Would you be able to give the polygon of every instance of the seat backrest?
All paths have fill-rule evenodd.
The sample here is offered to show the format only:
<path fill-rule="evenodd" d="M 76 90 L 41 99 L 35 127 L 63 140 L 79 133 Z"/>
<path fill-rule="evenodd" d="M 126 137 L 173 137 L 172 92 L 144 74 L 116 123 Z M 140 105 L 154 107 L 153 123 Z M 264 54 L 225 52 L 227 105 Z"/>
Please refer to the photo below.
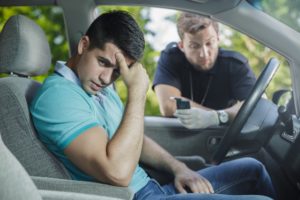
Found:
<path fill-rule="evenodd" d="M 31 119 L 28 106 L 37 89 L 39 88 L 41 84 L 29 78 L 32 76 L 44 74 L 48 71 L 51 65 L 51 57 L 50 48 L 44 32 L 36 23 L 22 15 L 17 15 L 10 18 L 6 23 L 0 35 L 0 73 L 12 74 L 8 77 L 0 78 L 0 129 L 3 141 L 8 148 L 20 162 L 30 175 L 35 176 L 39 176 L 70 179 L 70 175 L 64 167 L 46 148 L 37 138 Z"/>
<path fill-rule="evenodd" d="M 39 194 L 37 189 L 33 182 L 25 170 L 21 165 L 6 147 L 3 142 L 0 135 L 0 178 L 1 183 L 0 192 L 0 199 L 11 200 L 17 200 L 15 199 L 22 200 L 41 200 L 40 194 Z"/>

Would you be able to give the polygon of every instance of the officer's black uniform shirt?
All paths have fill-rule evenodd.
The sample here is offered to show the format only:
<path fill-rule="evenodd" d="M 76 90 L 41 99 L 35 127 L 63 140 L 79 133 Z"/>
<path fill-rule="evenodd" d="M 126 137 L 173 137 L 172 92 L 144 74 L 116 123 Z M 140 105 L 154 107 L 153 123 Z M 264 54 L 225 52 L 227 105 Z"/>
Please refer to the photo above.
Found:
<path fill-rule="evenodd" d="M 181 91 L 183 97 L 186 97 L 195 101 L 196 102 L 213 109 L 223 109 L 229 107 L 237 100 L 242 100 L 246 99 L 255 83 L 256 79 L 248 64 L 247 59 L 239 53 L 233 51 L 225 50 L 220 48 L 219 53 L 213 68 L 205 72 L 195 70 L 191 64 L 187 60 L 184 55 L 177 46 L 176 43 L 170 43 L 167 47 L 161 54 L 158 63 L 153 82 L 153 88 L 159 84 L 163 84 L 170 85 L 177 88 Z"/>

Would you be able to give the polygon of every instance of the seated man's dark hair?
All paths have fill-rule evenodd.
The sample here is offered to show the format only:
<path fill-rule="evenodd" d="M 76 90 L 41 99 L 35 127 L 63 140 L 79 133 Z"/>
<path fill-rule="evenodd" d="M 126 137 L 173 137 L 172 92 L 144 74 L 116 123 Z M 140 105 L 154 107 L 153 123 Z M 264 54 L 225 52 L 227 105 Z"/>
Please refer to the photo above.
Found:
<path fill-rule="evenodd" d="M 101 15 L 97 18 L 93 22 L 88 29 L 86 33 L 90 40 L 90 44 L 89 49 L 98 48 L 103 49 L 105 43 L 110 42 L 114 44 L 123 51 L 124 54 L 130 58 L 136 60 L 140 59 L 143 55 L 144 48 L 145 46 L 145 42 L 143 33 L 136 22 L 130 14 L 124 11 L 111 11 Z"/>

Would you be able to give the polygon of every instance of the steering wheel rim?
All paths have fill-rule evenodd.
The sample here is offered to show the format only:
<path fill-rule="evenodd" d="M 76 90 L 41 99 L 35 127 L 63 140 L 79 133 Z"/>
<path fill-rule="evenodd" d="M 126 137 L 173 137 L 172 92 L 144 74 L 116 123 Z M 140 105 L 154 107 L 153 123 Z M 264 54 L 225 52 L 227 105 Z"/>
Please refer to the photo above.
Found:
<path fill-rule="evenodd" d="M 228 127 L 225 131 L 224 136 L 220 142 L 219 146 L 215 152 L 210 163 L 217 164 L 221 163 L 224 159 L 230 148 L 241 131 L 250 115 L 267 87 L 274 76 L 279 67 L 279 61 L 275 58 L 271 58 L 257 80 L 249 96 L 245 101 L 233 121 Z"/>

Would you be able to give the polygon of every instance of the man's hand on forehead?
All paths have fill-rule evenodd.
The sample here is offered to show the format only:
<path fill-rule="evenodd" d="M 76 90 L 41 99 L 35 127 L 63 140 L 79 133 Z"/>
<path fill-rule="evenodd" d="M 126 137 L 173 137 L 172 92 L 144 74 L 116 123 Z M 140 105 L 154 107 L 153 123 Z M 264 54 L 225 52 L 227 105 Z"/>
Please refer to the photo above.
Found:
<path fill-rule="evenodd" d="M 115 53 L 116 63 L 119 67 L 120 71 L 120 73 L 125 84 L 130 88 L 136 88 L 133 90 L 141 92 L 140 94 L 145 94 L 148 88 L 148 85 L 149 79 L 145 69 L 143 68 L 142 64 L 138 62 L 134 62 L 133 60 L 127 59 L 127 61 L 124 55 L 120 52 Z M 130 69 L 127 63 L 128 62 L 129 62 L 132 61 L 132 63 L 128 64 L 132 67 Z"/>
<path fill-rule="evenodd" d="M 124 55 L 120 52 L 117 52 L 115 55 L 116 59 L 116 63 L 119 68 L 121 74 L 124 74 L 124 72 L 128 71 L 128 66 L 125 59 Z"/>
<path fill-rule="evenodd" d="M 131 68 L 136 62 L 131 60 L 127 63 L 123 53 L 119 52 L 118 51 L 115 55 L 116 59 L 116 64 L 118 68 L 119 72 L 121 67 L 120 65 L 122 64 L 127 66 L 127 68 Z"/>
<path fill-rule="evenodd" d="M 132 61 L 134 62 L 131 62 L 128 66 L 128 68 L 130 68 L 137 62 Z"/>

